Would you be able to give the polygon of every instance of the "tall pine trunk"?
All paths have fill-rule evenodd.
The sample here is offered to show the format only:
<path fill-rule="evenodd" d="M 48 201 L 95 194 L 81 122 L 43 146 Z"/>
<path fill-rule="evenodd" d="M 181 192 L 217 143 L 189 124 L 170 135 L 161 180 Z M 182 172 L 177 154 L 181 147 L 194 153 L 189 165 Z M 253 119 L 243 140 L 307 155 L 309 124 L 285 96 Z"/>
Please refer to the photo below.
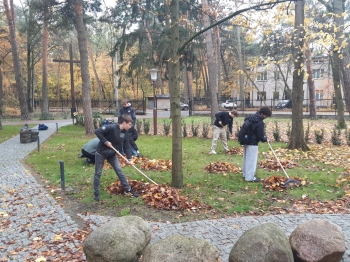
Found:
<path fill-rule="evenodd" d="M 3 107 L 3 83 L 2 70 L 0 67 L 0 129 L 1 131 L 3 129 L 2 125 L 2 121 Z"/>
<path fill-rule="evenodd" d="M 48 97 L 48 72 L 47 68 L 48 58 L 48 39 L 49 35 L 48 30 L 48 23 L 49 23 L 48 19 L 49 13 L 47 0 L 44 0 L 43 6 L 44 10 L 44 18 L 43 31 L 42 62 L 42 95 L 41 112 L 45 114 L 49 114 Z"/>
<path fill-rule="evenodd" d="M 25 87 L 23 77 L 21 71 L 20 63 L 17 44 L 15 26 L 15 20 L 13 8 L 14 8 L 13 1 L 14 0 L 10 0 L 10 7 L 8 4 L 8 0 L 4 0 L 3 3 L 6 15 L 9 28 L 10 37 L 10 41 L 12 53 L 14 72 L 16 83 L 16 87 L 18 95 L 19 102 L 21 114 L 21 120 L 29 120 L 29 115 L 28 106 L 26 98 Z"/>
<path fill-rule="evenodd" d="M 215 114 L 217 113 L 218 109 L 217 84 L 217 73 L 215 60 L 214 53 L 214 48 L 212 35 L 212 31 L 211 29 L 204 32 L 206 42 L 207 54 L 208 71 L 209 79 L 209 96 L 211 107 L 211 113 L 210 115 L 213 122 L 215 118 Z M 206 0 L 202 0 L 203 12 L 204 10 L 203 19 L 203 23 L 204 27 L 208 27 L 210 26 L 209 11 L 208 1 Z"/>
<path fill-rule="evenodd" d="M 171 29 L 170 54 L 171 57 L 169 62 L 170 74 L 170 90 L 172 123 L 172 180 L 171 185 L 174 187 L 179 188 L 183 187 L 182 153 L 182 137 L 181 118 L 180 95 L 180 66 L 178 50 L 179 48 L 179 0 L 171 0 L 170 4 L 171 24 Z"/>
<path fill-rule="evenodd" d="M 82 94 L 84 117 L 85 128 L 86 134 L 94 134 L 94 129 L 92 113 L 90 91 L 90 81 L 89 66 L 87 44 L 87 36 L 85 27 L 83 19 L 83 0 L 77 0 L 75 5 L 76 25 L 77 32 L 78 36 L 78 43 L 79 47 L 81 68 L 82 84 Z"/>
<path fill-rule="evenodd" d="M 304 54 L 303 50 L 305 34 L 304 23 L 304 0 L 295 2 L 295 19 L 294 24 L 293 47 L 292 52 L 294 63 L 293 79 L 292 100 L 293 104 L 292 111 L 292 126 L 290 140 L 288 146 L 289 149 L 299 149 L 304 151 L 309 149 L 304 139 L 303 116 L 303 85 L 304 71 L 303 67 L 304 61 Z"/>
<path fill-rule="evenodd" d="M 101 82 L 97 73 L 97 72 L 94 59 L 93 58 L 92 52 L 91 50 L 89 41 L 87 39 L 87 43 L 86 43 L 89 56 L 91 61 L 94 74 L 96 81 L 98 94 L 99 100 L 99 108 L 102 109 L 102 97 L 101 86 Z"/>

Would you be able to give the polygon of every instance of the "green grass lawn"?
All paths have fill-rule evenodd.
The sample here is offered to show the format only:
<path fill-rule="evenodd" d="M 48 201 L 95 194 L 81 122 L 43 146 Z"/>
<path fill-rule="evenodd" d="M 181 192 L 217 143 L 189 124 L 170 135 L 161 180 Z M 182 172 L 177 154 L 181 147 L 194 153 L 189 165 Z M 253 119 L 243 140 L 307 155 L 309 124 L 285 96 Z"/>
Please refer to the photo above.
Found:
<path fill-rule="evenodd" d="M 182 194 L 187 195 L 193 200 L 197 200 L 210 206 L 222 215 L 235 213 L 246 214 L 250 211 L 259 210 L 267 211 L 273 207 L 288 208 L 290 199 L 302 199 L 306 196 L 310 199 L 323 201 L 336 199 L 344 196 L 344 189 L 340 187 L 335 187 L 337 177 L 345 170 L 342 166 L 335 167 L 301 157 L 296 168 L 286 170 L 289 175 L 307 179 L 310 183 L 306 186 L 296 188 L 281 192 L 268 191 L 264 189 L 262 183 L 249 183 L 243 180 L 241 173 L 210 174 L 203 170 L 209 164 L 216 161 L 223 161 L 231 163 L 238 167 L 242 167 L 242 155 L 225 155 L 220 141 L 218 142 L 217 155 L 208 155 L 212 140 L 198 137 L 189 137 L 182 140 L 183 154 L 183 164 L 184 186 Z M 59 134 L 55 134 L 41 145 L 41 152 L 33 151 L 25 161 L 48 182 L 54 187 L 60 187 L 60 170 L 58 161 L 63 160 L 65 165 L 66 187 L 71 187 L 75 189 L 74 199 L 86 205 L 92 205 L 94 201 L 92 199 L 93 193 L 92 184 L 94 172 L 94 166 L 85 164 L 85 159 L 77 158 L 83 145 L 94 136 L 86 136 L 84 127 L 70 125 L 59 129 Z M 172 152 L 171 147 L 173 138 L 162 136 L 140 135 L 137 144 L 142 155 L 150 159 L 171 159 Z M 141 198 L 131 200 L 122 196 L 112 196 L 103 189 L 117 180 L 114 170 L 109 169 L 104 171 L 101 180 L 101 197 L 104 201 L 104 208 L 121 208 L 121 214 L 128 213 L 132 205 L 144 205 Z M 171 172 L 143 171 L 150 177 L 159 184 L 171 185 Z M 145 182 L 149 182 L 132 167 L 125 167 L 124 171 L 129 178 Z M 285 176 L 281 171 L 271 172 L 258 167 L 256 176 L 263 178 L 274 175 Z M 259 143 L 259 161 L 265 160 L 269 150 L 267 143 Z M 275 149 L 284 148 L 287 144 L 274 142 L 271 146 Z M 236 140 L 228 140 L 229 148 L 240 147 Z M 293 152 L 302 156 L 303 152 Z M 280 199 L 284 201 L 275 201 Z"/>

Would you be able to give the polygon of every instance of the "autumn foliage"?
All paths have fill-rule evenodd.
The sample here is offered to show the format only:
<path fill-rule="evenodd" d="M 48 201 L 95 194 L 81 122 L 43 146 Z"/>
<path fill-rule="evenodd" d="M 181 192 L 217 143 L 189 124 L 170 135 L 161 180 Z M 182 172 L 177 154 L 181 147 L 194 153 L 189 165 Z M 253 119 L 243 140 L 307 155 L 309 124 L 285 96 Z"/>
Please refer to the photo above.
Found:
<path fill-rule="evenodd" d="M 205 171 L 209 172 L 210 173 L 224 173 L 228 172 L 232 173 L 236 173 L 240 172 L 240 169 L 232 164 L 231 164 L 227 162 L 222 162 L 219 161 L 211 163 L 205 167 Z"/>

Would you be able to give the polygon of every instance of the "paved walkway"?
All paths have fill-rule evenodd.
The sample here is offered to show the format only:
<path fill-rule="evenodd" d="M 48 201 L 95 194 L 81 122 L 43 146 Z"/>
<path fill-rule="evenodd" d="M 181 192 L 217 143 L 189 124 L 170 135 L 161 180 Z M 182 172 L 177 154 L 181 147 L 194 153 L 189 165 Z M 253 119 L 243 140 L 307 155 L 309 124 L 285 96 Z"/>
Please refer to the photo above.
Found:
<path fill-rule="evenodd" d="M 37 143 L 20 144 L 19 135 L 0 144 L 0 261 L 35 261 L 41 252 L 57 250 L 64 252 L 67 248 L 74 252 L 79 249 L 81 244 L 78 240 L 69 242 L 68 246 L 44 246 L 33 245 L 33 241 L 40 238 L 44 241 L 51 240 L 62 231 L 69 233 L 78 229 L 78 225 L 73 221 L 42 186 L 34 178 L 30 172 L 20 162 L 32 151 L 37 149 Z M 344 215 L 321 215 L 304 214 L 300 215 L 285 215 L 254 217 L 249 216 L 237 218 L 229 218 L 217 220 L 206 220 L 174 224 L 155 222 L 149 222 L 153 231 L 152 238 L 153 242 L 173 234 L 180 234 L 208 240 L 220 250 L 223 261 L 228 261 L 228 255 L 235 242 L 246 230 L 263 223 L 272 222 L 279 226 L 288 236 L 299 224 L 315 218 L 327 219 L 341 227 L 345 234 L 347 250 L 342 261 L 350 262 L 350 214 Z M 111 217 L 78 214 L 85 221 L 90 222 L 92 228 L 108 221 Z M 40 131 L 40 141 L 42 142 L 56 131 L 56 124 L 44 122 L 50 127 L 45 131 Z M 58 127 L 69 124 L 72 122 L 59 122 Z"/>

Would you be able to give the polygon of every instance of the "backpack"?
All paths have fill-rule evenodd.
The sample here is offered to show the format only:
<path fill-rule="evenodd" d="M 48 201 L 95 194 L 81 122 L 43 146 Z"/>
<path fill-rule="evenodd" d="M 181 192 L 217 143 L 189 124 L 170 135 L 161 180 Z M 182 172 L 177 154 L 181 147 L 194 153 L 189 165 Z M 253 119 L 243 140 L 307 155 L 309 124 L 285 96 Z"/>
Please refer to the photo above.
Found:
<path fill-rule="evenodd" d="M 247 145 L 249 143 L 251 130 L 252 122 L 251 124 L 250 120 L 245 120 L 243 124 L 240 129 L 238 137 L 238 140 L 241 145 Z"/>
<path fill-rule="evenodd" d="M 39 130 L 47 130 L 48 128 L 49 127 L 44 124 L 39 124 L 38 129 Z"/>

